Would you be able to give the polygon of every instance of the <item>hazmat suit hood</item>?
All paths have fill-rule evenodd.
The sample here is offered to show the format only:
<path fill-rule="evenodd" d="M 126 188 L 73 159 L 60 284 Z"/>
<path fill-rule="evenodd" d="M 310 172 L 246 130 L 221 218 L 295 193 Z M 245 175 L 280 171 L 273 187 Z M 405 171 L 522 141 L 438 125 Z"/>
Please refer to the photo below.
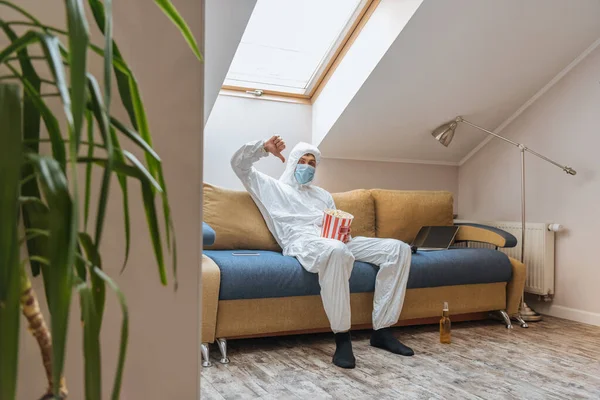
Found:
<path fill-rule="evenodd" d="M 298 187 L 303 186 L 310 185 L 314 182 L 312 181 L 304 185 L 299 184 L 295 177 L 295 172 L 298 162 L 303 155 L 310 153 L 315 157 L 317 166 L 320 162 L 321 154 L 318 148 L 310 143 L 300 142 L 291 151 L 288 158 L 286 168 L 279 180 L 280 181 L 294 187 Z"/>

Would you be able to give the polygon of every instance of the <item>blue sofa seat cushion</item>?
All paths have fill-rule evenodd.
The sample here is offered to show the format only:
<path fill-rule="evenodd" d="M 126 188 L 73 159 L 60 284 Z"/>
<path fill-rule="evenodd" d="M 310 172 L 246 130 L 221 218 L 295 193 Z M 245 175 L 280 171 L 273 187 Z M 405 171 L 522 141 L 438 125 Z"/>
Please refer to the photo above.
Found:
<path fill-rule="evenodd" d="M 254 299 L 314 295 L 320 295 L 320 287 L 317 274 L 307 272 L 295 258 L 284 256 L 280 253 L 268 251 L 238 251 L 234 253 L 258 253 L 258 256 L 235 256 L 231 250 L 208 250 L 203 252 L 219 266 L 221 273 L 220 300 Z M 492 249 L 471 248 L 458 248 L 449 250 L 420 252 L 412 255 L 411 268 L 407 285 L 409 289 L 457 285 L 508 282 L 512 276 L 512 269 L 509 258 L 503 253 Z M 374 292 L 375 279 L 379 268 L 367 263 L 355 262 L 350 281 L 350 293 Z"/>

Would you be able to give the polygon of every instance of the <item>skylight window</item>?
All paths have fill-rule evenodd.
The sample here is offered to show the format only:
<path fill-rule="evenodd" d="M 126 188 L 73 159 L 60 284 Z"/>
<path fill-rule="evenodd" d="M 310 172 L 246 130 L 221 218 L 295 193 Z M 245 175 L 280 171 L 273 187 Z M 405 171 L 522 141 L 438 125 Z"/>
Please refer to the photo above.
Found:
<path fill-rule="evenodd" d="M 309 97 L 314 90 L 329 66 L 332 60 L 370 1 L 366 0 L 258 0 L 226 77 L 224 87 L 248 90 L 261 90 L 267 93 L 276 93 Z"/>

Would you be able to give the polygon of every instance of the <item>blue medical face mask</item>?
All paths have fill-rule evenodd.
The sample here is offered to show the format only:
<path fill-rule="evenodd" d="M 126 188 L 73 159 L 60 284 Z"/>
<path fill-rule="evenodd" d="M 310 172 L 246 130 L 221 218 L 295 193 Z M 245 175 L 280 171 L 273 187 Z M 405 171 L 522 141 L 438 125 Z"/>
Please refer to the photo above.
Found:
<path fill-rule="evenodd" d="M 295 172 L 295 177 L 297 181 L 301 184 L 306 184 L 312 181 L 314 177 L 315 173 L 315 168 L 307 164 L 297 164 Z"/>

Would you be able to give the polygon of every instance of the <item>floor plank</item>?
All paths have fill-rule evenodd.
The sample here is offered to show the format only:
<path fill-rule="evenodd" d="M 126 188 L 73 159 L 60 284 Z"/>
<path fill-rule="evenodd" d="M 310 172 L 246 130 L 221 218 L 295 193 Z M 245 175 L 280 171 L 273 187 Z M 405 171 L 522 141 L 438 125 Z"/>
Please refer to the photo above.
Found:
<path fill-rule="evenodd" d="M 545 316 L 543 321 L 531 324 L 527 330 L 517 327 L 510 331 L 497 321 L 484 321 L 453 323 L 452 345 L 440 344 L 438 327 L 433 325 L 395 328 L 395 336 L 415 350 L 415 357 L 400 357 L 369 346 L 369 331 L 352 332 L 353 347 L 358 367 L 348 371 L 336 367 L 330 362 L 335 346 L 332 334 L 321 334 L 238 340 L 228 342 L 230 365 L 218 364 L 219 355 L 215 345 L 210 349 L 214 367 L 202 369 L 201 378 L 202 398 L 215 399 L 427 399 L 600 399 L 600 327 Z"/>

